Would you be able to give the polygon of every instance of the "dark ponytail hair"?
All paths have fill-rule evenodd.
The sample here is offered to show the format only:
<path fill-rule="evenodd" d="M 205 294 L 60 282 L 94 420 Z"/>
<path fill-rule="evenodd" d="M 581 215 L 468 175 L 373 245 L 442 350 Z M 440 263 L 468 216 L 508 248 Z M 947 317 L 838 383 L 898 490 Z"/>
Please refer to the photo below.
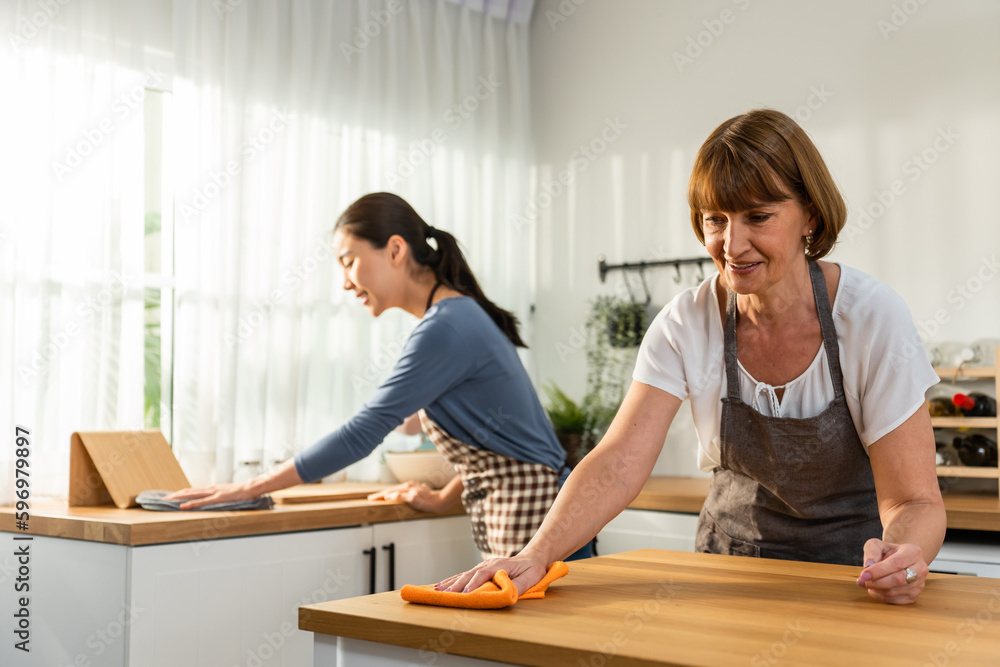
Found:
<path fill-rule="evenodd" d="M 369 242 L 376 248 L 384 248 L 391 236 L 398 235 L 406 241 L 417 264 L 432 269 L 438 281 L 446 287 L 473 298 L 484 310 L 516 347 L 527 347 L 519 335 L 517 318 L 510 312 L 501 308 L 489 300 L 482 291 L 453 234 L 429 226 L 404 199 L 391 193 L 381 192 L 364 195 L 348 207 L 336 223 L 334 231 L 342 231 Z M 432 238 L 436 242 L 437 250 L 427 242 Z"/>

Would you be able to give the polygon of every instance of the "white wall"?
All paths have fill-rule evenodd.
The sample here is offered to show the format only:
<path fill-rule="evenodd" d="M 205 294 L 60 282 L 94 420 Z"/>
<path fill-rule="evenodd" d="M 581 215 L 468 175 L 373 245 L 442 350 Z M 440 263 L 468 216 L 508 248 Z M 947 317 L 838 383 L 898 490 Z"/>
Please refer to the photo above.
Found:
<path fill-rule="evenodd" d="M 818 145 L 850 206 L 849 223 L 832 258 L 874 275 L 903 295 L 919 326 L 938 341 L 1000 336 L 1000 283 L 995 262 L 1000 250 L 1000 222 L 993 202 L 1000 180 L 1000 3 L 990 0 L 942 2 L 846 0 L 836 2 L 628 0 L 540 0 L 533 16 L 531 43 L 533 120 L 541 182 L 570 167 L 580 146 L 598 137 L 609 118 L 628 125 L 601 155 L 574 163 L 585 168 L 555 197 L 537 196 L 540 209 L 533 226 L 538 238 L 538 299 L 533 321 L 532 373 L 539 383 L 551 378 L 579 399 L 583 392 L 585 354 L 564 352 L 585 319 L 588 298 L 620 287 L 621 274 L 612 274 L 603 286 L 597 276 L 597 256 L 604 253 L 610 262 L 704 255 L 690 228 L 685 190 L 695 152 L 713 128 L 726 119 L 751 108 L 768 106 L 796 116 Z M 697 474 L 689 410 L 685 407 L 654 472 L 661 474 Z M 681 286 L 674 284 L 671 269 L 649 274 L 655 304 L 661 305 L 694 280 L 689 269 Z M 880 214 L 877 197 L 896 181 L 897 196 Z M 934 162 L 922 171 L 911 159 L 925 151 Z M 859 227 L 862 211 L 875 204 L 869 228 Z M 693 61 L 678 65 L 674 57 L 689 48 Z M 968 284 L 968 300 L 955 288 Z M 951 131 L 950 144 L 936 137 Z M 700 54 L 689 40 L 703 42 Z"/>

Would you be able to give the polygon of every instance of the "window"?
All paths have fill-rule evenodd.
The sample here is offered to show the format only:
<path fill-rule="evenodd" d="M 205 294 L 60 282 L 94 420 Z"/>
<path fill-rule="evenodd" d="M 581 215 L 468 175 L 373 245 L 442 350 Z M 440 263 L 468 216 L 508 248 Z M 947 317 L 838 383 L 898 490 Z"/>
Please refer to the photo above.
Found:
<path fill-rule="evenodd" d="M 173 305 L 175 288 L 174 259 L 173 195 L 169 167 L 170 92 L 146 89 L 144 99 L 144 225 L 143 301 L 144 311 L 144 428 L 161 430 L 168 442 L 172 441 L 173 330 Z"/>

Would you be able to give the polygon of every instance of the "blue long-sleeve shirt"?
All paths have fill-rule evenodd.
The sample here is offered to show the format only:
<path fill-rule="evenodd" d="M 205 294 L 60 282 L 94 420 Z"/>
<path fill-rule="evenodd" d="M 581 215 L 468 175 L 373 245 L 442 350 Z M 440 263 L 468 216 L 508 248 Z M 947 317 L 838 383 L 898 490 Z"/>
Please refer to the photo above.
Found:
<path fill-rule="evenodd" d="M 451 436 L 473 447 L 485 449 L 525 462 L 542 464 L 564 475 L 565 452 L 559 444 L 513 344 L 473 298 L 453 296 L 434 304 L 409 336 L 402 355 L 392 373 L 360 411 L 345 424 L 295 456 L 296 471 L 305 482 L 315 481 L 369 455 L 388 433 L 421 408 L 426 409 L 428 416 Z"/>

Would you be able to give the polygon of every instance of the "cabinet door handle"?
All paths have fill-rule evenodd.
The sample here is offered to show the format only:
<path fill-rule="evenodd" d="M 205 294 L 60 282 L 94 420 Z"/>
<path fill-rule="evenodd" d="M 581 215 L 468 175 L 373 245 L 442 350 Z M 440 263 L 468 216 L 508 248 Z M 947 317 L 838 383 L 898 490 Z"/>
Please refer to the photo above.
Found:
<path fill-rule="evenodd" d="M 376 585 L 375 581 L 376 577 L 376 550 L 374 546 L 372 548 L 363 550 L 363 554 L 369 557 L 369 580 L 370 584 L 369 589 L 369 594 L 375 594 L 376 590 Z"/>
<path fill-rule="evenodd" d="M 388 584 L 389 590 L 395 590 L 395 547 L 394 543 L 390 543 L 387 545 L 383 545 L 382 549 L 388 552 Z"/>

